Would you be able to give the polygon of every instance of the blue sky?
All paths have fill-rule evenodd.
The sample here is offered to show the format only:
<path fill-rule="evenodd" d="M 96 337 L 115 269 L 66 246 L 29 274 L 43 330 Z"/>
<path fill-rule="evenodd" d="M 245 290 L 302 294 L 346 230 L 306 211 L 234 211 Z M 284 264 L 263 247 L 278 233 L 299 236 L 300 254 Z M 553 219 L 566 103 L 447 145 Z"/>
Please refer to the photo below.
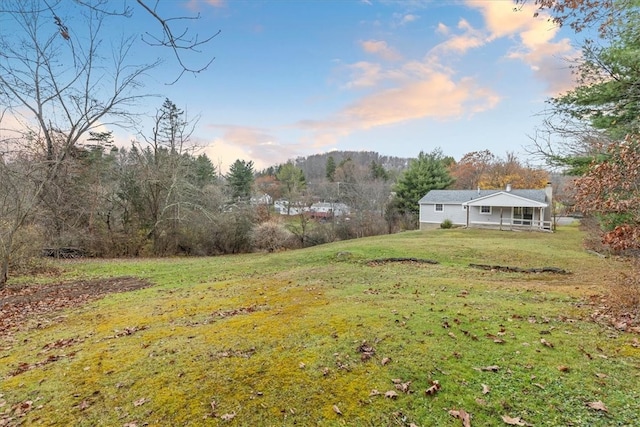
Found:
<path fill-rule="evenodd" d="M 140 109 L 152 115 L 166 96 L 192 117 L 200 116 L 192 138 L 223 171 L 236 159 L 253 160 L 257 170 L 294 158 L 334 150 L 363 150 L 401 157 L 416 157 L 419 152 L 439 148 L 456 159 L 471 151 L 487 149 L 502 157 L 509 151 L 520 153 L 543 120 L 538 114 L 545 109 L 545 99 L 571 88 L 572 78 L 566 59 L 579 54 L 572 42 L 573 32 L 552 27 L 544 13 L 533 19 L 533 0 L 517 13 L 511 0 L 180 0 L 162 0 L 158 7 L 161 16 L 201 15 L 198 21 L 187 21 L 190 33 L 205 37 L 221 30 L 221 34 L 203 47 L 200 55 L 184 57 L 196 68 L 216 56 L 209 69 L 195 76 L 186 74 L 174 85 L 166 85 L 178 75 L 176 65 L 169 52 L 138 43 L 137 57 L 165 56 L 167 61 L 149 80 L 145 89 L 160 96 L 156 99 L 148 99 Z M 137 30 L 158 32 L 157 24 L 132 1 L 135 14 L 126 24 Z M 118 130 L 118 140 L 126 145 L 133 134 Z M 183 22 L 175 22 L 177 32 Z M 114 35 L 123 29 L 113 28 Z"/>

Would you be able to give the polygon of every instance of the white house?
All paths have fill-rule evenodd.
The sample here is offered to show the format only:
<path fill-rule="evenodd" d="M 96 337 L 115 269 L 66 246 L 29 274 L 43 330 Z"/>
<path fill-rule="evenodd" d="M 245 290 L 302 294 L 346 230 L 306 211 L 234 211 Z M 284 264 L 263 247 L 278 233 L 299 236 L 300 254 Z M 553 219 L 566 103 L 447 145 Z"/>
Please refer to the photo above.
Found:
<path fill-rule="evenodd" d="M 348 215 L 350 213 L 350 209 L 345 203 L 341 203 L 318 202 L 311 205 L 309 209 L 309 212 L 312 217 L 321 219 L 324 218 L 330 218 L 338 216 Z"/>
<path fill-rule="evenodd" d="M 522 229 L 551 230 L 552 224 L 551 208 L 552 204 L 552 194 L 551 183 L 544 189 L 534 189 L 512 190 L 509 184 L 505 190 L 433 190 L 428 192 L 419 202 L 419 220 L 421 229 L 439 226 L 443 221 L 448 219 L 455 225 L 469 227 L 488 227 L 504 229 Z"/>

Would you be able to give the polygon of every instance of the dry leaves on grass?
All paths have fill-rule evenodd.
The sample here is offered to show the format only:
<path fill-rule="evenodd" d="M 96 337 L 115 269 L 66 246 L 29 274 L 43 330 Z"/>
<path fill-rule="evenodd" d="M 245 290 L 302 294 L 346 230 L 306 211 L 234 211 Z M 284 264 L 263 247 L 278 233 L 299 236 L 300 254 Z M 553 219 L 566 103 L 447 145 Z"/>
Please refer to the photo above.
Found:
<path fill-rule="evenodd" d="M 431 386 L 425 390 L 426 395 L 435 395 L 441 388 L 441 387 L 440 383 L 436 380 L 432 380 L 431 382 Z"/>
<path fill-rule="evenodd" d="M 540 340 L 541 344 L 545 346 L 550 348 L 554 348 L 554 345 L 548 341 L 543 338 L 541 339 Z"/>
<path fill-rule="evenodd" d="M 394 399 L 395 399 L 398 397 L 398 393 L 392 390 L 385 392 L 385 398 Z"/>
<path fill-rule="evenodd" d="M 236 413 L 234 412 L 230 412 L 232 413 L 227 413 L 222 415 L 220 418 L 224 421 L 229 421 L 233 420 L 236 416 Z"/>
<path fill-rule="evenodd" d="M 452 416 L 461 420 L 462 422 L 463 427 L 471 427 L 471 415 L 461 408 L 460 410 L 449 410 L 448 413 Z"/>
<path fill-rule="evenodd" d="M 523 420 L 522 418 L 518 417 L 511 417 L 503 414 L 502 419 L 505 423 L 509 425 L 520 426 L 530 426 L 533 424 L 530 424 Z"/>
<path fill-rule="evenodd" d="M 593 402 L 589 402 L 585 405 L 588 407 L 591 409 L 592 409 L 604 412 L 608 412 L 608 410 L 604 403 L 600 401 L 595 401 Z"/>
<path fill-rule="evenodd" d="M 342 416 L 343 414 L 337 405 L 333 405 L 333 410 L 337 415 Z"/>
<path fill-rule="evenodd" d="M 141 406 L 149 401 L 149 399 L 143 397 L 143 398 L 138 399 L 133 402 L 133 404 L 136 408 L 137 407 Z"/>
<path fill-rule="evenodd" d="M 32 285 L 27 285 L 18 287 L 8 286 L 0 291 L 0 336 L 10 336 L 17 330 L 22 329 L 29 324 L 35 327 L 42 327 L 51 322 L 57 312 L 61 310 L 79 306 L 112 293 L 131 291 L 151 286 L 150 282 L 130 277 L 118 277 L 106 279 L 84 280 L 67 283 L 56 283 Z"/>

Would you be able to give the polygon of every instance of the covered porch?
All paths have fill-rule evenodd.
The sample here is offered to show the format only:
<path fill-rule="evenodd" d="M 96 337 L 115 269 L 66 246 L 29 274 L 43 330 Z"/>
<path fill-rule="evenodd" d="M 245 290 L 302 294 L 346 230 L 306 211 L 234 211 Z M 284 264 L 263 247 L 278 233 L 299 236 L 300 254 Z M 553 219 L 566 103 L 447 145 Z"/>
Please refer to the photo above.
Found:
<path fill-rule="evenodd" d="M 543 203 L 504 192 L 476 199 L 463 203 L 463 209 L 466 209 L 466 227 L 485 227 L 496 228 L 507 230 L 517 229 L 524 230 L 549 231 L 553 228 L 551 220 L 545 218 L 545 211 L 548 207 L 547 203 Z"/>

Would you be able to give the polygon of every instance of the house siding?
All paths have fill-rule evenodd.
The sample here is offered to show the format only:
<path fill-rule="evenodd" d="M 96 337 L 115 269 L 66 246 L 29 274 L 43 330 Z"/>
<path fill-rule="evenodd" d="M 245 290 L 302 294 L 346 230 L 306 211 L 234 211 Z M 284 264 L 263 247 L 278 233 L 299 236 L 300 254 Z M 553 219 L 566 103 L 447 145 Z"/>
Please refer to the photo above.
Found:
<path fill-rule="evenodd" d="M 440 225 L 444 220 L 448 219 L 455 225 L 466 225 L 466 210 L 464 210 L 460 204 L 448 204 L 442 203 L 443 207 L 443 211 L 439 212 L 435 211 L 435 204 L 421 204 L 419 216 L 420 220 L 421 228 L 430 228 L 436 225 Z M 421 226 L 426 223 L 425 227 Z"/>

